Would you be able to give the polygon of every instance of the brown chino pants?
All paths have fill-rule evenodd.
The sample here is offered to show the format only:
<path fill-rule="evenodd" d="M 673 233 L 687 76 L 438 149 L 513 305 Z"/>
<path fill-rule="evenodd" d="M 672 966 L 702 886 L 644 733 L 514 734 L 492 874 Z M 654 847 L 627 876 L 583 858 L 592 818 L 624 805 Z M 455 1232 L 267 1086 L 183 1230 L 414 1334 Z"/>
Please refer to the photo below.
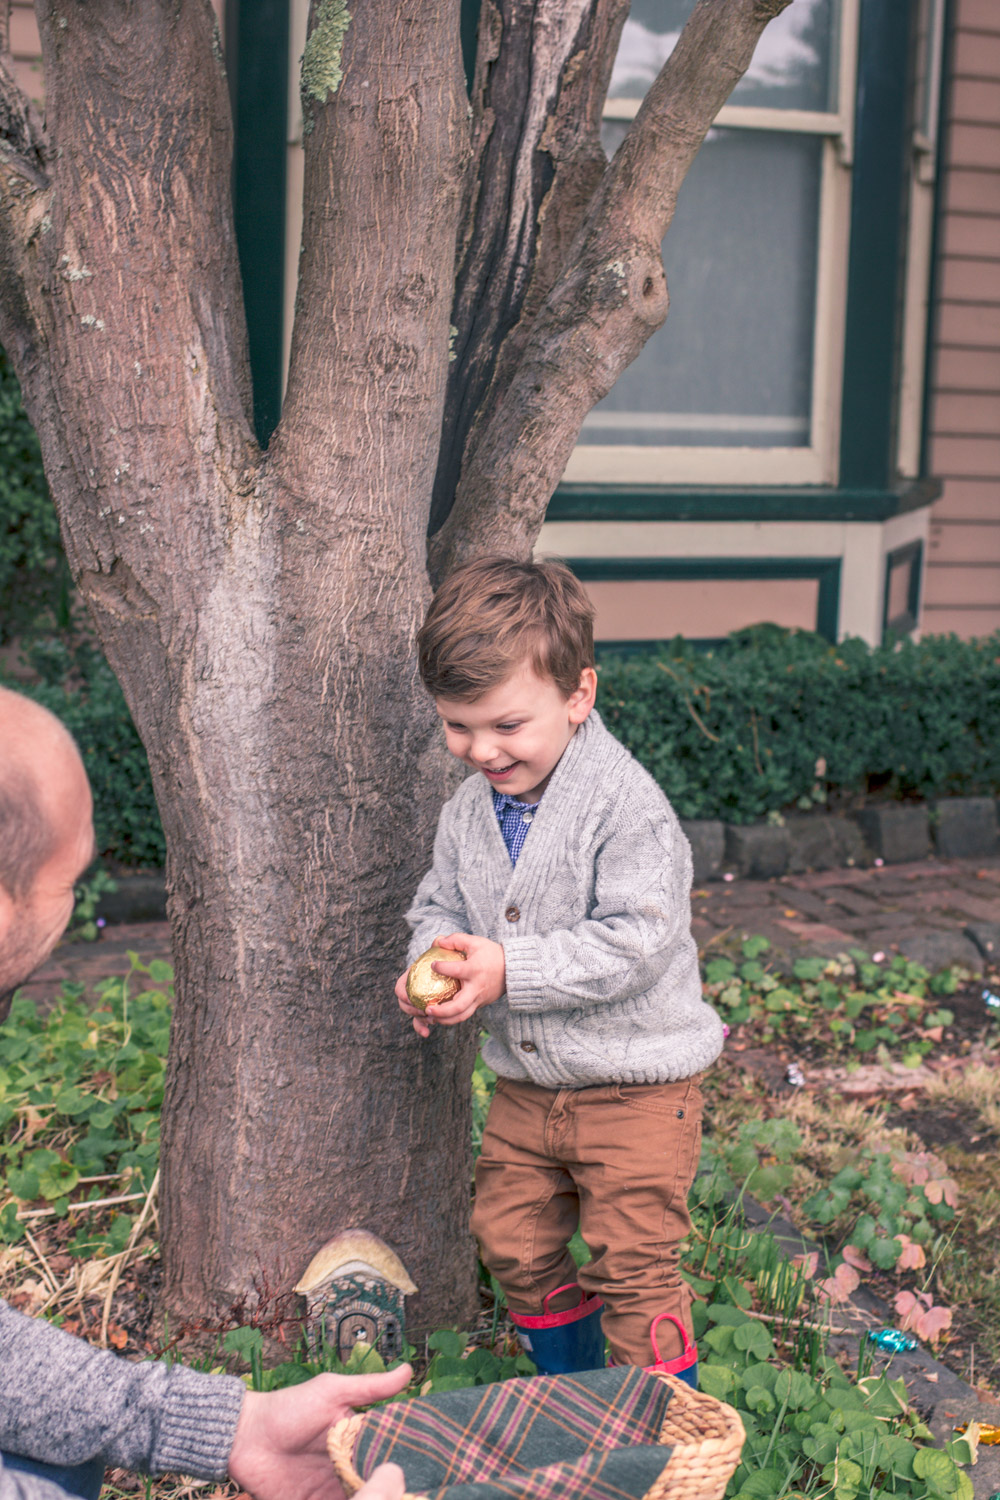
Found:
<path fill-rule="evenodd" d="M 672 1313 L 691 1332 L 688 1291 L 679 1273 L 679 1245 L 691 1228 L 686 1199 L 699 1161 L 702 1098 L 698 1076 L 664 1085 L 612 1085 L 554 1090 L 519 1081 L 498 1079 L 477 1164 L 472 1230 L 479 1241 L 484 1262 L 503 1287 L 513 1314 L 541 1315 L 545 1295 L 571 1281 L 604 1299 L 603 1327 L 616 1362 L 648 1366 L 653 1360 L 649 1327 L 658 1313 Z M 668 1361 L 682 1353 L 681 1336 L 671 1323 L 658 1328 L 659 1353 Z M 578 1270 L 567 1247 L 578 1223 L 593 1259 Z M 557 1298 L 551 1311 L 563 1308 L 567 1300 Z"/>

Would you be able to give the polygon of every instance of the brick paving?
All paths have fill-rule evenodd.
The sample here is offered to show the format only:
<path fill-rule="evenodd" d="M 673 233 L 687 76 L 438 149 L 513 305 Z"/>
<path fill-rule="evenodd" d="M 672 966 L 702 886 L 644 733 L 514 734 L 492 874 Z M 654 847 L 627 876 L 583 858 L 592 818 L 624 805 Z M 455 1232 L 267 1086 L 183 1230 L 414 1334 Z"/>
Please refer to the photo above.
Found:
<path fill-rule="evenodd" d="M 764 935 L 777 949 L 795 956 L 810 952 L 830 956 L 858 946 L 869 952 L 899 953 L 934 968 L 958 961 L 980 971 L 995 950 L 1000 959 L 1000 858 L 934 859 L 912 864 L 837 870 L 765 880 L 714 881 L 695 888 L 692 900 L 694 933 L 701 947 L 751 935 Z"/>
<path fill-rule="evenodd" d="M 42 1011 L 48 1008 L 64 982 L 83 983 L 89 991 L 103 978 L 126 975 L 131 969 L 130 950 L 135 952 L 144 964 L 154 959 L 172 960 L 169 926 L 164 922 L 145 922 L 107 926 L 99 940 L 92 942 L 76 941 L 60 943 L 50 958 L 21 988 L 21 993 L 33 999 Z"/>
<path fill-rule="evenodd" d="M 1000 959 L 1000 857 L 973 859 L 935 859 L 913 864 L 831 871 L 766 880 L 712 881 L 693 890 L 693 931 L 701 948 L 759 934 L 767 937 L 777 949 L 792 956 L 810 953 L 832 956 L 856 946 L 870 952 L 899 953 L 935 968 L 957 961 L 980 971 L 993 943 Z M 162 921 L 107 926 L 99 942 L 64 942 L 22 990 L 45 1009 L 66 980 L 92 986 L 105 977 L 129 972 L 129 949 L 143 960 L 171 959 L 169 927 Z"/>

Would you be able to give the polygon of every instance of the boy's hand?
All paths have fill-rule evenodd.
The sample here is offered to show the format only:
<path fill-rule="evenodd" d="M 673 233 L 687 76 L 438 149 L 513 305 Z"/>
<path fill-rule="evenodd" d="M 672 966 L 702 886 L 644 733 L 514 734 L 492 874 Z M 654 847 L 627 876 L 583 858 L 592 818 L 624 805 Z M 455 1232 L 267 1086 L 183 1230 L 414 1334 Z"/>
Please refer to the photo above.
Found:
<path fill-rule="evenodd" d="M 417 1034 L 426 1039 L 430 1034 L 430 1024 L 423 1013 L 411 1004 L 407 996 L 406 985 L 409 968 L 406 968 L 396 981 L 395 992 L 401 1011 L 413 1019 L 413 1027 Z"/>
<path fill-rule="evenodd" d="M 457 978 L 462 984 L 454 999 L 429 1007 L 425 1017 L 438 1024 L 455 1025 L 470 1018 L 478 1009 L 499 999 L 505 992 L 506 984 L 504 951 L 502 945 L 484 937 L 459 932 L 435 938 L 435 944 L 445 948 L 461 950 L 467 957 L 451 962 L 436 959 L 431 966 L 434 971 L 447 977 Z"/>
<path fill-rule="evenodd" d="M 484 937 L 459 933 L 434 938 L 435 945 L 464 952 L 468 957 L 453 962 L 435 961 L 432 966 L 435 972 L 461 980 L 461 988 L 452 1000 L 429 1007 L 425 1014 L 408 1002 L 406 990 L 407 968 L 396 981 L 395 992 L 401 1010 L 412 1018 L 414 1030 L 423 1038 L 429 1037 L 431 1024 L 453 1025 L 470 1018 L 480 1007 L 498 1000 L 505 990 L 505 958 L 502 946 Z"/>

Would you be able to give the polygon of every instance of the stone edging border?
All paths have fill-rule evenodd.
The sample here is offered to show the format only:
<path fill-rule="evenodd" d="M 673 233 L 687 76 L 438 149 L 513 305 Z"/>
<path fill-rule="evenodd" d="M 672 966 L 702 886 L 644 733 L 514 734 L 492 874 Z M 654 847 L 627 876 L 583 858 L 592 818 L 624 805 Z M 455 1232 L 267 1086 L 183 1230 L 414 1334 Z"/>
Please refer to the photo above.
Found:
<path fill-rule="evenodd" d="M 761 879 L 852 866 L 919 862 L 934 854 L 947 858 L 988 856 L 1000 852 L 997 799 L 986 796 L 944 798 L 931 803 L 874 803 L 846 816 L 820 812 L 786 817 L 782 822 L 733 825 L 717 820 L 680 820 L 692 847 L 695 884 L 722 878 L 725 874 Z"/>

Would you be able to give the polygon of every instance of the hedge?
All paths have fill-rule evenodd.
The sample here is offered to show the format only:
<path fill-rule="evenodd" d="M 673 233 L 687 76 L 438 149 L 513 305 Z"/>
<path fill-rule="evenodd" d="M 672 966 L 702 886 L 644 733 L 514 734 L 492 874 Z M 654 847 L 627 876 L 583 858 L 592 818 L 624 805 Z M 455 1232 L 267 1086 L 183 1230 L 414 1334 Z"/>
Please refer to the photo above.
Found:
<path fill-rule="evenodd" d="M 165 844 L 151 782 L 147 757 L 116 679 L 102 655 L 86 643 L 72 651 L 59 639 L 37 640 L 25 650 L 25 658 L 38 680 L 32 683 L 0 675 L 0 680 L 46 706 L 66 724 L 80 747 L 94 796 L 95 833 L 100 854 L 128 866 L 163 865 Z"/>
<path fill-rule="evenodd" d="M 761 626 L 733 635 L 717 650 L 702 653 L 679 639 L 655 656 L 604 660 L 599 673 L 599 707 L 606 722 L 661 784 L 681 817 L 748 823 L 773 812 L 808 807 L 837 793 L 865 793 L 877 788 L 897 797 L 992 793 L 1000 790 L 1000 635 L 965 642 L 954 636 L 935 636 L 872 648 L 856 638 L 835 646 L 810 633 Z"/>
<path fill-rule="evenodd" d="M 70 626 L 73 594 L 68 567 L 60 542 L 58 523 L 44 476 L 38 439 L 22 406 L 19 386 L 5 353 L 0 348 L 0 645 L 38 628 L 67 630 Z"/>
<path fill-rule="evenodd" d="M 833 647 L 819 636 L 764 626 L 736 634 L 709 653 L 678 640 L 651 656 L 601 661 L 598 706 L 606 722 L 661 784 L 681 817 L 748 823 L 773 812 L 813 806 L 836 794 L 864 794 L 875 788 L 896 798 L 1000 792 L 1000 635 L 968 642 L 944 635 L 872 649 L 856 638 Z M 79 742 L 94 789 L 99 848 L 125 865 L 162 863 L 164 846 L 145 755 L 117 683 L 103 659 L 89 647 L 71 655 L 58 640 L 34 644 L 29 659 L 42 681 L 26 690 L 62 718 Z"/>

